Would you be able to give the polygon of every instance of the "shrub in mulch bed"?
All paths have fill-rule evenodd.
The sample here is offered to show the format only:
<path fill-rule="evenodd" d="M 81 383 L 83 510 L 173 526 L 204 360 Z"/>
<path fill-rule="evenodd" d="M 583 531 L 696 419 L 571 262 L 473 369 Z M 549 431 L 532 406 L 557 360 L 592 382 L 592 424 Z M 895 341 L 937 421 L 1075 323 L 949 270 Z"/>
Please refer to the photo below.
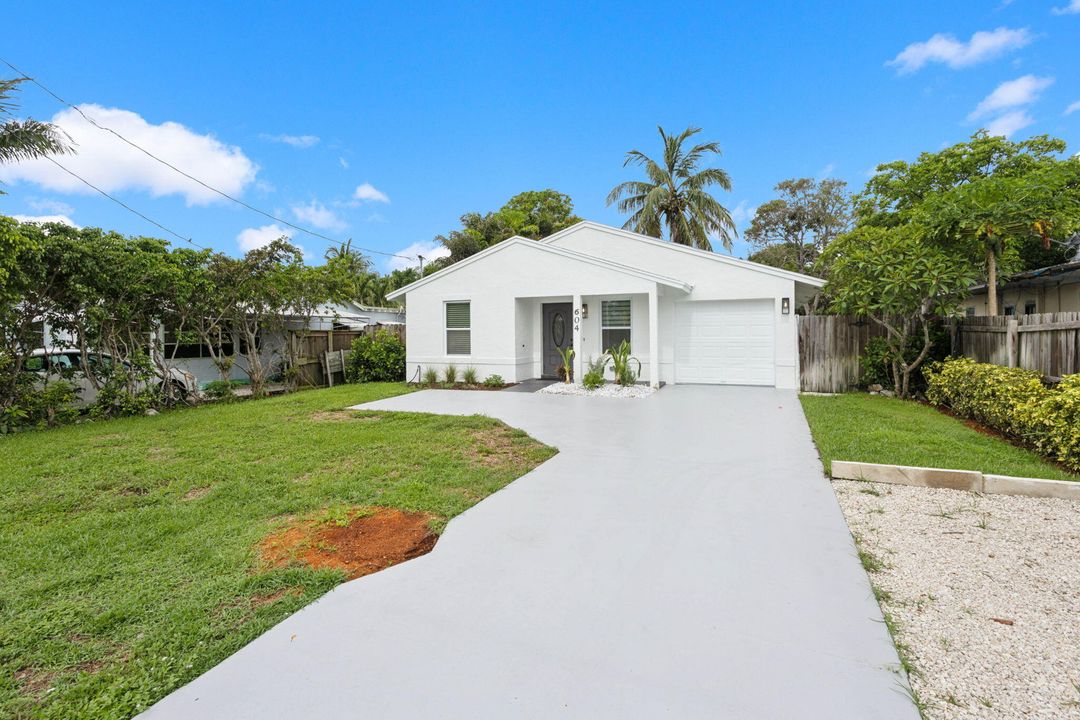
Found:
<path fill-rule="evenodd" d="M 929 402 L 949 408 L 953 413 L 993 428 L 1076 471 L 1080 471 L 1080 374 L 1067 376 L 1055 386 L 1047 386 L 1038 372 L 975 362 L 967 358 L 952 358 L 929 366 L 924 372 L 928 385 L 926 394 Z"/>

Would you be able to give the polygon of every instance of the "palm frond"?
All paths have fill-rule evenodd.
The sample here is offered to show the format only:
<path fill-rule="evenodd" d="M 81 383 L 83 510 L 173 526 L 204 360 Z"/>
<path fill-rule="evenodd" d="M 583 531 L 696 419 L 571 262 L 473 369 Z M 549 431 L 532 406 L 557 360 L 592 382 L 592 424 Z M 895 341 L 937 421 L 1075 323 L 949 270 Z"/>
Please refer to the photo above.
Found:
<path fill-rule="evenodd" d="M 0 163 L 10 163 L 55 154 L 71 153 L 71 149 L 65 140 L 65 135 L 52 125 L 34 120 L 15 121 L 10 120 L 0 125 Z"/>
<path fill-rule="evenodd" d="M 719 168 L 706 168 L 686 178 L 685 184 L 689 189 L 699 190 L 711 185 L 716 185 L 727 191 L 731 191 L 731 180 L 729 174 L 725 171 Z"/>

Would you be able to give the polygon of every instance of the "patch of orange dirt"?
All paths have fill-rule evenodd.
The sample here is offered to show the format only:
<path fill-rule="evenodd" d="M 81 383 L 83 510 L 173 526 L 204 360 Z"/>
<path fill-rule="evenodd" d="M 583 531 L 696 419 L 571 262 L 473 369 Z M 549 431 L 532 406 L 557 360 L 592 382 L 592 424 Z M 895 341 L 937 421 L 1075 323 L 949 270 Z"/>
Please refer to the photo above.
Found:
<path fill-rule="evenodd" d="M 342 570 L 351 579 L 372 573 L 427 553 L 435 546 L 438 536 L 428 528 L 433 516 L 425 513 L 407 512 L 391 508 L 355 509 L 346 523 L 323 520 L 309 520 L 294 524 L 265 538 L 258 547 L 265 567 L 280 567 L 299 562 L 316 569 L 329 568 Z"/>

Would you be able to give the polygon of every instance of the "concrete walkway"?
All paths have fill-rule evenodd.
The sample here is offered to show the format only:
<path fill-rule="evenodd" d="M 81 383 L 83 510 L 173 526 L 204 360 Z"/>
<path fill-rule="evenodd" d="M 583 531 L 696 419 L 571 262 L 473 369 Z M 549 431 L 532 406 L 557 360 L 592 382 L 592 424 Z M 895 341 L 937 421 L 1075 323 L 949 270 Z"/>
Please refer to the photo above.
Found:
<path fill-rule="evenodd" d="M 795 393 L 761 388 L 671 386 L 644 400 L 454 391 L 425 391 L 362 406 L 373 409 L 492 415 L 560 449 L 559 455 L 452 521 L 431 555 L 344 584 L 150 709 L 148 718 L 735 718 L 918 719 L 897 670 L 898 660 L 832 491 L 823 474 Z"/>

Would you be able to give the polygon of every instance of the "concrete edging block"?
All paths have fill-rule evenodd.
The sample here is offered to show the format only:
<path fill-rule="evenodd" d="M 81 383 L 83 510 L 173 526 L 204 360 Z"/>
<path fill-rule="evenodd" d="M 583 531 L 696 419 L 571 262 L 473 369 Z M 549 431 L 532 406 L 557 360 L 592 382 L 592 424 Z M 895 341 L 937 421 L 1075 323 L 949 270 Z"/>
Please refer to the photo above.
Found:
<path fill-rule="evenodd" d="M 986 474 L 976 471 L 915 467 L 834 460 L 831 464 L 831 477 L 838 479 L 845 479 L 923 487 L 948 489 L 1043 498 L 1053 498 L 1080 501 L 1080 482 Z"/>
<path fill-rule="evenodd" d="M 1080 482 L 1016 477 L 986 474 L 984 478 L 985 492 L 992 493 L 1018 495 L 1032 497 L 1066 499 L 1080 501 Z"/>
<path fill-rule="evenodd" d="M 983 492 L 983 476 L 981 472 L 975 471 L 942 469 L 843 461 L 831 461 L 831 473 L 834 478 L 858 480 L 923 487 L 952 489 L 979 492 Z"/>

